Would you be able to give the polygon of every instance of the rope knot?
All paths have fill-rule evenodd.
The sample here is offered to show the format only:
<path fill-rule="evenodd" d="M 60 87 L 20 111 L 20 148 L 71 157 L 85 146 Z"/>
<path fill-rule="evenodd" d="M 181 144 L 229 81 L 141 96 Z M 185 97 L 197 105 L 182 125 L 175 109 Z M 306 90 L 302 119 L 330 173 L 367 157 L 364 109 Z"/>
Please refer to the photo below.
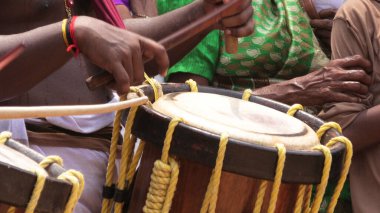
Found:
<path fill-rule="evenodd" d="M 198 92 L 198 88 L 197 84 L 194 80 L 190 79 L 185 82 L 188 86 L 189 85 L 191 92 Z"/>
<path fill-rule="evenodd" d="M 288 115 L 293 116 L 294 116 L 297 111 L 300 110 L 304 110 L 303 106 L 300 104 L 293 104 L 289 109 L 287 112 Z"/>
<path fill-rule="evenodd" d="M 7 141 L 12 137 L 12 133 L 8 131 L 3 131 L 5 132 L 1 132 L 0 135 L 0 144 L 3 144 Z"/>
<path fill-rule="evenodd" d="M 242 96 L 242 100 L 249 101 L 250 97 L 253 95 L 253 91 L 250 89 L 245 89 Z"/>
<path fill-rule="evenodd" d="M 169 158 L 169 163 L 167 164 L 160 160 L 155 161 L 153 171 L 151 176 L 151 180 L 149 189 L 145 205 L 142 212 L 149 213 L 164 213 L 169 212 L 171 205 L 172 199 L 174 196 L 176 185 L 178 181 L 179 167 L 177 162 L 173 158 Z"/>

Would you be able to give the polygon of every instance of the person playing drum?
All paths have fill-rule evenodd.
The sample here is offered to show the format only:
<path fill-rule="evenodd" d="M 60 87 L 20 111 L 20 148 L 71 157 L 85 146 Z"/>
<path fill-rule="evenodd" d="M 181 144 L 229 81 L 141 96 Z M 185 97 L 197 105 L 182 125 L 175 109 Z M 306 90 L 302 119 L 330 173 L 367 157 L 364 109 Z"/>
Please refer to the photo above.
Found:
<path fill-rule="evenodd" d="M 375 0 L 348 0 L 338 11 L 334 21 L 334 25 L 332 33 L 332 54 L 333 58 L 343 58 L 350 55 L 358 54 L 370 61 L 372 65 L 371 84 L 368 92 L 359 103 L 351 102 L 333 102 L 325 105 L 320 115 L 323 119 L 330 120 L 335 120 L 342 125 L 344 134 L 348 136 L 352 141 L 355 152 L 350 173 L 350 182 L 353 208 L 354 212 L 366 212 L 370 213 L 379 211 L 380 205 L 379 201 L 380 197 L 379 190 L 380 185 L 379 174 L 379 161 L 380 151 L 379 140 L 380 136 L 377 128 L 379 121 L 379 84 L 379 76 L 380 60 L 379 55 L 380 33 L 379 17 L 380 11 L 380 2 Z"/>
<path fill-rule="evenodd" d="M 143 81 L 143 59 L 153 58 L 157 65 L 151 74 L 159 73 L 164 74 L 169 62 L 164 48 L 151 40 L 134 33 L 136 32 L 156 40 L 163 38 L 188 23 L 202 16 L 207 12 L 220 6 L 220 0 L 201 0 L 175 13 L 149 20 L 129 20 L 124 22 L 128 31 L 116 27 L 125 27 L 111 1 L 103 0 L 75 0 L 17 1 L 8 0 L 0 2 L 0 55 L 4 54 L 21 43 L 25 45 L 25 52 L 12 63 L 0 71 L 0 101 L 3 106 L 17 105 L 27 106 L 107 103 L 115 99 L 109 89 L 100 89 L 93 92 L 86 87 L 84 78 L 103 69 L 111 73 L 115 78 L 115 83 L 108 85 L 120 94 L 128 92 L 130 86 Z M 57 154 L 63 158 L 66 166 L 83 172 L 86 178 L 86 188 L 76 210 L 78 212 L 100 212 L 102 186 L 104 182 L 107 159 L 107 152 L 111 133 L 110 128 L 114 115 L 112 114 L 42 118 L 26 120 L 26 126 L 30 146 L 44 155 Z M 251 33 L 252 22 L 242 14 L 251 13 L 251 8 L 247 6 L 238 8 L 223 16 L 235 21 L 231 24 L 219 27 L 238 27 L 235 36 L 243 36 Z M 242 0 L 242 5 L 249 5 L 250 0 Z M 66 51 L 67 47 L 73 52 L 74 56 Z M 25 127 L 20 127 L 19 131 L 25 131 Z M 176 52 L 176 56 L 183 53 Z"/>

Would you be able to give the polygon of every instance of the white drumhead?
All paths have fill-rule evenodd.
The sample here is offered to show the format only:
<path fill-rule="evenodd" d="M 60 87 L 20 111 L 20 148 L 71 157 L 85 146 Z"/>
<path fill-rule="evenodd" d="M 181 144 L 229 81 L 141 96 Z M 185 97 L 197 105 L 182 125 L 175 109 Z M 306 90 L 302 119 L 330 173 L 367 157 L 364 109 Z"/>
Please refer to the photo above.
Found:
<path fill-rule="evenodd" d="M 41 168 L 36 162 L 24 155 L 9 147 L 5 145 L 0 145 L 0 161 L 1 163 L 11 165 L 20 169 L 34 173 L 35 170 L 39 168 L 41 169 Z M 45 173 L 47 175 L 46 170 L 42 169 Z"/>
<path fill-rule="evenodd" d="M 232 138 L 251 143 L 267 146 L 273 146 L 277 143 L 283 143 L 287 148 L 307 150 L 319 143 L 318 137 L 310 127 L 297 119 L 276 110 L 254 103 L 238 99 L 214 94 L 204 93 L 195 93 L 187 92 L 185 93 L 173 93 L 165 95 L 153 104 L 153 109 L 161 113 L 171 117 L 179 117 L 183 118 L 185 123 L 191 126 L 217 134 L 226 133 Z"/>

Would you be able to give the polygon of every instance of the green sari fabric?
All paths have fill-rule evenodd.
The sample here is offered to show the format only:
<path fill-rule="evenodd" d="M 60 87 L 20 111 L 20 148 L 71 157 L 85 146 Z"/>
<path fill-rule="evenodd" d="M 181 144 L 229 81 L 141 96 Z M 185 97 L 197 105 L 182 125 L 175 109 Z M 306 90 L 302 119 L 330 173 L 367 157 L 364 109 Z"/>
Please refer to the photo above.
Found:
<path fill-rule="evenodd" d="M 312 70 L 317 69 L 326 64 L 329 61 L 320 48 L 309 24 L 308 18 L 303 11 L 297 0 L 256 0 L 251 3 L 254 10 L 253 18 L 255 22 L 254 33 L 250 36 L 238 39 L 239 43 L 238 53 L 232 55 L 225 52 L 223 37 L 223 32 L 214 31 L 207 36 L 199 45 L 182 60 L 169 69 L 169 75 L 180 72 L 187 72 L 202 76 L 206 78 L 217 86 L 231 88 L 237 90 L 241 90 L 247 88 L 257 88 L 257 82 L 265 81 L 260 86 L 267 84 L 289 79 L 307 74 Z M 157 0 L 158 10 L 160 14 L 164 13 L 192 2 L 192 0 Z"/>
<path fill-rule="evenodd" d="M 171 74 L 178 73 L 190 73 L 194 74 L 199 75 L 207 79 L 211 82 L 214 76 L 214 69 L 215 71 L 219 55 L 219 31 L 215 30 L 207 35 L 192 51 L 185 56 L 182 60 L 171 67 L 168 73 L 168 78 Z M 194 0 L 157 0 L 157 8 L 159 14 L 163 14 L 175 9 L 191 3 Z"/>
<path fill-rule="evenodd" d="M 320 48 L 309 24 L 309 20 L 297 0 L 254 0 L 252 4 L 254 11 L 253 18 L 255 22 L 254 33 L 250 36 L 238 39 L 239 43 L 238 54 L 229 54 L 224 51 L 224 41 L 221 39 L 220 57 L 216 72 L 220 76 L 228 77 L 233 86 L 231 89 L 240 90 L 248 87 L 256 88 L 254 79 L 277 79 L 273 81 L 278 83 L 278 79 L 285 80 L 304 75 L 311 71 L 319 68 L 329 61 Z M 272 81 L 268 80 L 268 84 Z"/>

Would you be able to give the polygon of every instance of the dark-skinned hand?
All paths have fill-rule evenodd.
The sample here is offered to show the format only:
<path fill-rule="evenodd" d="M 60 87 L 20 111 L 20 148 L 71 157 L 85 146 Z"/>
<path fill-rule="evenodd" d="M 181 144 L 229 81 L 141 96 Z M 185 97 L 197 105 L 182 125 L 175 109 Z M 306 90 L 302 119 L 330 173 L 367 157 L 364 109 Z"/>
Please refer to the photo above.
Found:
<path fill-rule="evenodd" d="M 124 94 L 128 92 L 130 86 L 143 81 L 144 77 L 144 71 L 143 60 L 153 59 L 156 61 L 158 74 L 164 75 L 168 67 L 169 63 L 168 56 L 163 46 L 150 39 L 141 36 L 132 32 L 115 27 L 99 20 L 88 17 L 78 17 L 78 18 L 75 24 L 75 36 L 78 42 L 80 51 L 93 63 L 111 73 L 116 80 L 108 86 L 115 90 L 120 94 Z"/>
<path fill-rule="evenodd" d="M 324 46 L 330 50 L 331 50 L 331 33 L 333 22 L 333 18 L 334 18 L 337 11 L 337 9 L 324 9 L 319 12 L 319 15 L 320 19 L 312 19 L 310 20 L 310 24 L 313 29 L 315 34 L 319 40 Z"/>
<path fill-rule="evenodd" d="M 306 105 L 321 105 L 330 102 L 361 102 L 362 98 L 367 95 L 369 86 L 371 82 L 371 78 L 368 74 L 372 72 L 371 67 L 371 63 L 367 60 L 357 54 L 356 56 L 333 60 L 323 68 L 301 77 L 296 78 L 291 81 L 295 92 L 289 98 L 297 99 L 296 102 L 301 102 Z"/>
<path fill-rule="evenodd" d="M 217 29 L 224 30 L 225 34 L 231 35 L 235 37 L 242 37 L 247 36 L 253 33 L 254 23 L 253 19 L 253 15 L 252 0 L 237 0 L 240 2 L 238 7 L 231 11 L 227 13 L 221 14 L 221 19 L 215 27 Z M 206 13 L 220 6 L 224 3 L 226 3 L 226 0 L 202 0 L 204 5 L 204 9 Z M 234 2 L 235 0 L 229 0 Z"/>

